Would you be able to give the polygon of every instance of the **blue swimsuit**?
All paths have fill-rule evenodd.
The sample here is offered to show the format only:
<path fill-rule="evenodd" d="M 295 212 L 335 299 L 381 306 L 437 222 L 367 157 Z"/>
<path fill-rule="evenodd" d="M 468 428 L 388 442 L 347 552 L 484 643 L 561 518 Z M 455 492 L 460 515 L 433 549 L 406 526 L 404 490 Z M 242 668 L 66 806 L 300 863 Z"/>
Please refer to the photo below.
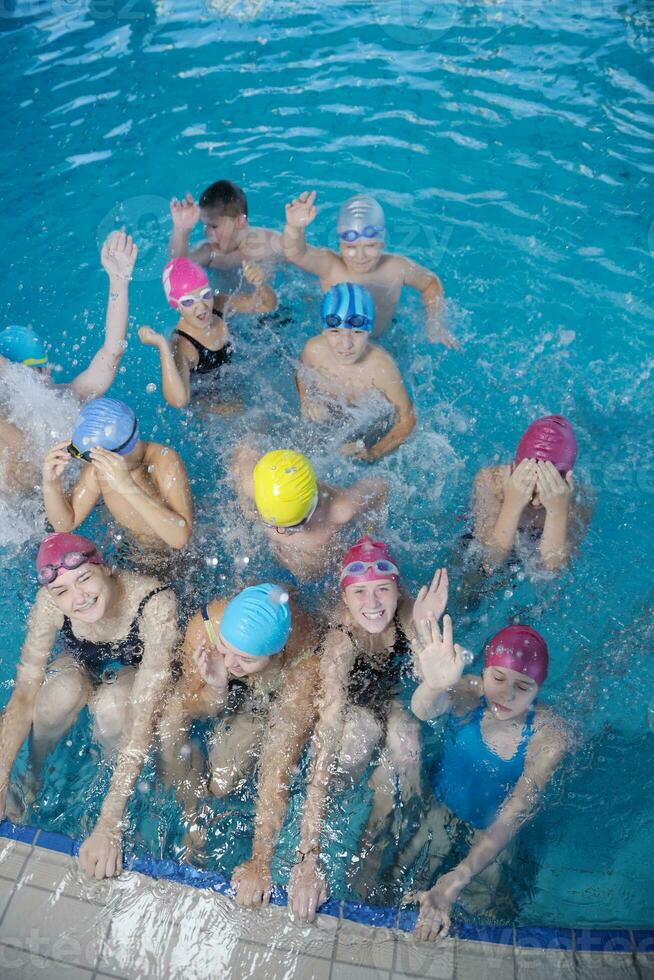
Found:
<path fill-rule="evenodd" d="M 533 723 L 535 708 L 531 707 L 515 754 L 508 760 L 503 759 L 487 746 L 481 733 L 481 721 L 487 706 L 486 700 L 482 696 L 479 706 L 461 720 L 450 716 L 444 734 L 444 750 L 439 769 L 432 776 L 432 788 L 436 799 L 445 804 L 457 817 L 476 828 L 484 829 L 494 821 L 501 806 L 513 790 L 523 772 L 527 746 L 534 732 Z"/>

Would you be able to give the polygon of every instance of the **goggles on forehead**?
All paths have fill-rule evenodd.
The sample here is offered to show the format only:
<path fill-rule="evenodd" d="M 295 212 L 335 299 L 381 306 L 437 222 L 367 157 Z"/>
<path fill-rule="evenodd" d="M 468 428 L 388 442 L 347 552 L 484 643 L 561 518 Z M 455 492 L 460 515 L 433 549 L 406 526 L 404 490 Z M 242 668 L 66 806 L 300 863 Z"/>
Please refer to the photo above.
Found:
<path fill-rule="evenodd" d="M 363 237 L 369 239 L 378 238 L 382 238 L 385 232 L 385 228 L 381 226 L 366 225 L 361 231 L 352 229 L 346 230 L 338 233 L 340 239 L 346 242 L 351 243 Z"/>
<path fill-rule="evenodd" d="M 90 450 L 81 451 L 72 442 L 66 447 L 69 455 L 75 459 L 79 459 L 87 462 L 91 462 Z M 122 443 L 120 445 L 109 451 L 116 453 L 118 453 L 128 445 L 133 438 L 137 430 L 138 422 L 135 418 L 132 430 L 128 438 Z"/>
<path fill-rule="evenodd" d="M 342 569 L 340 579 L 341 583 L 347 576 L 363 576 L 367 570 L 371 569 L 379 574 L 387 576 L 394 575 L 399 576 L 399 570 L 394 563 L 386 559 L 379 559 L 373 562 L 355 561 L 350 563 Z"/>
<path fill-rule="evenodd" d="M 40 585 L 47 585 L 52 583 L 56 579 L 60 569 L 71 570 L 75 569 L 86 563 L 93 556 L 98 555 L 95 549 L 92 551 L 72 551 L 63 555 L 61 560 L 57 565 L 48 564 L 39 569 L 37 573 L 37 579 Z"/>

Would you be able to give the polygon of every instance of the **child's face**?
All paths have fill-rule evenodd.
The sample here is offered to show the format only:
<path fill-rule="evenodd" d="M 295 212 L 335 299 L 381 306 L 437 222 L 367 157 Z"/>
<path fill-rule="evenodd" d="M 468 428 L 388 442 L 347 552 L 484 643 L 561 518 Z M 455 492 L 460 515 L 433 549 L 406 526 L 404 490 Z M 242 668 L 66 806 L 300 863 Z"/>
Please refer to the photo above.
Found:
<path fill-rule="evenodd" d="M 247 220 L 244 214 L 235 218 L 206 209 L 201 209 L 200 217 L 204 227 L 206 238 L 215 248 L 219 252 L 226 254 L 235 250 L 238 245 L 238 233 L 245 225 Z"/>
<path fill-rule="evenodd" d="M 192 305 L 183 305 L 180 303 L 177 308 L 183 320 L 190 325 L 203 329 L 208 327 L 211 324 L 213 312 L 213 290 L 208 286 L 203 286 L 184 295 L 184 300 L 194 296 L 196 302 Z"/>
<path fill-rule="evenodd" d="M 89 624 L 98 622 L 104 615 L 108 606 L 111 588 L 109 574 L 104 566 L 90 563 L 86 563 L 77 568 L 61 572 L 58 576 L 47 588 L 57 607 L 66 615 Z"/>
<path fill-rule="evenodd" d="M 244 653 L 225 641 L 220 634 L 218 635 L 217 650 L 224 655 L 225 666 L 229 673 L 236 677 L 253 675 L 262 672 L 268 665 L 273 657 L 267 656 L 251 656 Z"/>
<path fill-rule="evenodd" d="M 359 275 L 374 271 L 379 262 L 384 249 L 384 242 L 380 239 L 367 239 L 363 237 L 353 242 L 340 241 L 340 254 L 348 270 Z"/>
<path fill-rule="evenodd" d="M 323 335 L 326 339 L 332 354 L 336 361 L 343 364 L 354 364 L 362 358 L 369 341 L 369 332 L 361 329 L 337 327 L 323 330 Z"/>
<path fill-rule="evenodd" d="M 538 694 L 539 686 L 531 677 L 509 668 L 491 665 L 484 670 L 483 675 L 484 693 L 489 706 L 498 719 L 504 721 L 517 718 L 526 713 Z"/>
<path fill-rule="evenodd" d="M 392 623 L 397 607 L 399 594 L 397 584 L 391 580 L 354 582 L 348 585 L 344 592 L 345 603 L 356 624 L 372 635 L 381 633 Z"/>

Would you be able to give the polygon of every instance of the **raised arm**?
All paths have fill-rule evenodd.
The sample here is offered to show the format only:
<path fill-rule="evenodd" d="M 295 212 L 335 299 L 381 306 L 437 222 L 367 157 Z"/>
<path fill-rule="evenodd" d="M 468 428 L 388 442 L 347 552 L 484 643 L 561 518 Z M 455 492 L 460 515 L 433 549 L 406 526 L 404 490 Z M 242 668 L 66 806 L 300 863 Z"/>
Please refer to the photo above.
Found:
<path fill-rule="evenodd" d="M 320 249 L 309 246 L 306 241 L 306 228 L 315 218 L 317 212 L 314 204 L 316 196 L 316 191 L 308 192 L 304 191 L 296 199 L 286 206 L 286 223 L 283 234 L 283 248 L 286 259 L 304 270 L 315 274 L 321 277 L 328 276 L 338 257 L 334 252 L 328 249 Z"/>
<path fill-rule="evenodd" d="M 542 504 L 546 511 L 545 522 L 540 543 L 540 553 L 544 566 L 551 571 L 558 571 L 567 563 L 570 552 L 570 545 L 568 525 L 573 484 L 571 471 L 563 478 L 551 461 L 545 461 L 538 464 L 536 487 Z"/>
<path fill-rule="evenodd" d="M 461 680 L 466 663 L 465 651 L 458 644 L 454 644 L 451 618 L 447 614 L 443 619 L 443 632 L 440 631 L 437 620 L 432 614 L 421 609 L 422 589 L 415 606 L 414 619 L 417 635 L 417 664 L 422 677 L 421 683 L 412 696 L 411 709 L 420 720 L 427 721 L 440 716 L 452 710 L 456 698 L 455 689 Z"/>
<path fill-rule="evenodd" d="M 505 560 L 511 552 L 523 510 L 532 498 L 536 486 L 537 466 L 535 460 L 523 459 L 513 471 L 506 467 L 501 492 L 493 486 L 494 475 L 491 470 L 482 471 L 478 474 L 475 486 L 475 506 L 476 520 L 474 534 L 484 548 L 486 565 L 490 571 Z"/>
<path fill-rule="evenodd" d="M 146 605 L 141 618 L 140 633 L 144 645 L 143 658 L 135 676 L 131 697 L 132 707 L 130 724 L 126 730 L 118 750 L 113 776 L 94 831 L 82 845 L 79 855 L 80 865 L 88 876 L 97 878 L 110 877 L 122 871 L 121 836 L 125 808 L 151 748 L 154 720 L 162 705 L 167 687 L 172 683 L 171 666 L 178 638 L 177 605 L 174 594 L 168 589 L 150 599 Z"/>
<path fill-rule="evenodd" d="M 458 349 L 459 345 L 456 339 L 448 332 L 446 322 L 446 309 L 442 285 L 440 279 L 431 271 L 408 259 L 403 259 L 404 264 L 404 284 L 419 290 L 427 316 L 427 336 L 433 342 L 439 342 L 450 348 Z"/>
<path fill-rule="evenodd" d="M 194 200 L 193 195 L 189 193 L 180 200 L 173 198 L 170 202 L 170 210 L 173 223 L 173 227 L 169 243 L 168 255 L 170 259 L 189 255 L 189 240 L 191 232 L 200 219 L 200 207 Z M 205 264 L 194 254 L 189 257 L 201 264 Z"/>
<path fill-rule="evenodd" d="M 167 403 L 176 408 L 185 408 L 190 402 L 190 364 L 183 351 L 182 345 L 178 343 L 173 350 L 168 340 L 148 326 L 141 326 L 138 331 L 139 340 L 145 345 L 154 347 L 159 352 L 163 395 Z"/>
<path fill-rule="evenodd" d="M 28 618 L 26 637 L 17 669 L 15 686 L 0 721 L 0 820 L 4 817 L 7 790 L 11 771 L 17 755 L 32 726 L 36 697 L 44 680 L 46 667 L 57 633 L 63 621 L 63 614 L 55 607 L 45 589 L 40 589 Z"/>
<path fill-rule="evenodd" d="M 64 493 L 61 480 L 64 470 L 73 461 L 66 448 L 67 442 L 56 444 L 44 457 L 42 473 L 44 502 L 46 514 L 55 531 L 68 532 L 78 527 L 89 515 L 101 497 L 101 491 L 92 465 L 84 464 L 79 478 L 69 494 Z"/>
<path fill-rule="evenodd" d="M 249 262 L 243 264 L 243 273 L 246 280 L 254 287 L 254 291 L 248 293 L 244 292 L 232 293 L 227 297 L 224 308 L 224 313 L 227 318 L 230 313 L 263 313 L 270 312 L 277 307 L 277 296 L 275 292 L 265 281 L 265 275 L 263 269 L 255 263 Z"/>
<path fill-rule="evenodd" d="M 126 335 L 128 319 L 128 288 L 138 251 L 130 236 L 122 230 L 109 235 L 102 248 L 101 257 L 102 265 L 109 277 L 109 288 L 103 345 L 94 356 L 88 367 L 71 381 L 71 388 L 77 397 L 83 401 L 102 396 L 110 387 L 115 379 L 119 363 L 126 346 Z"/>
<path fill-rule="evenodd" d="M 513 792 L 505 801 L 495 820 L 479 837 L 464 860 L 451 871 L 441 877 L 433 888 L 415 897 L 420 904 L 420 912 L 416 928 L 416 937 L 425 940 L 438 940 L 447 934 L 450 926 L 450 908 L 467 884 L 493 862 L 524 824 L 533 816 L 539 798 L 558 767 L 567 750 L 568 740 L 561 728 L 548 722 L 531 739 L 527 752 L 524 771 Z"/>
<path fill-rule="evenodd" d="M 317 656 L 312 656 L 295 666 L 287 675 L 282 696 L 274 706 L 259 765 L 258 795 L 255 818 L 255 830 L 251 858 L 233 872 L 232 883 L 236 890 L 236 901 L 241 905 L 249 907 L 268 905 L 272 888 L 271 865 L 275 848 L 283 823 L 288 801 L 289 784 L 316 716 L 316 692 L 319 686 L 319 661 Z"/>

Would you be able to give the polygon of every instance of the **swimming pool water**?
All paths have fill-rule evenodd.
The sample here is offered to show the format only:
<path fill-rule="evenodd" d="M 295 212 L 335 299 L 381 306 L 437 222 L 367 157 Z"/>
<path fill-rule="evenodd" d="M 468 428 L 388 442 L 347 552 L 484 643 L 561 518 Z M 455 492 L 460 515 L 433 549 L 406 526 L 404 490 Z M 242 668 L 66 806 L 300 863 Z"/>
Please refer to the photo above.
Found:
<path fill-rule="evenodd" d="M 283 314 L 233 325 L 239 348 L 231 383 L 249 410 L 235 423 L 178 414 L 162 404 L 155 354 L 139 346 L 135 326 L 173 327 L 159 283 L 169 232 L 168 199 L 226 176 L 247 188 L 252 223 L 281 227 L 284 204 L 305 187 L 318 191 L 319 214 L 310 233 L 312 242 L 333 244 L 336 208 L 348 194 L 366 190 L 386 207 L 390 246 L 436 270 L 444 282 L 452 328 L 463 343 L 459 354 L 426 343 L 418 297 L 407 293 L 385 342 L 400 364 L 419 413 L 419 426 L 407 445 L 374 468 L 393 484 L 388 535 L 414 588 L 435 564 L 454 561 L 476 467 L 508 458 L 525 423 L 543 413 L 563 412 L 576 426 L 580 447 L 577 480 L 594 491 L 593 523 L 578 556 L 558 582 L 530 572 L 512 575 L 498 592 L 464 613 L 453 568 L 453 609 L 462 639 L 473 648 L 511 617 L 526 617 L 547 636 L 553 660 L 544 698 L 575 726 L 576 749 L 546 808 L 522 836 L 532 869 L 518 923 L 647 926 L 654 920 L 654 779 L 648 709 L 654 690 L 651 565 L 654 480 L 652 437 L 652 204 L 652 6 L 639 0 L 426 3 L 421 0 L 342 2 L 148 2 L 144 0 L 17 0 L 3 5 L 0 21 L 6 80 L 0 165 L 4 191 L 0 230 L 5 247 L 0 277 L 6 322 L 30 322 L 50 340 L 64 380 L 97 343 L 104 317 L 105 284 L 97 246 L 110 229 L 125 222 L 141 248 L 131 296 L 129 348 L 113 393 L 134 403 L 146 434 L 181 447 L 198 499 L 198 548 L 214 565 L 197 564 L 190 581 L 206 598 L 271 568 L 257 531 L 242 524 L 224 473 L 228 450 L 246 431 L 257 430 L 267 449 L 292 434 L 296 447 L 312 451 L 321 477 L 348 483 L 363 467 L 336 457 L 298 425 L 292 365 L 316 323 L 317 283 L 287 268 L 276 279 Z M 94 815 L 85 793 L 98 801 L 108 773 L 97 771 L 82 718 L 47 780 L 36 821 L 76 835 Z M 34 584 L 29 563 L 40 528 L 26 540 L 25 515 L 0 510 L 0 536 L 5 545 L 0 576 L 3 700 L 8 697 Z M 131 810 L 135 846 L 173 854 L 179 837 L 174 806 L 145 775 Z M 243 801 L 230 804 L 221 821 L 247 850 L 248 790 Z M 333 859 L 346 847 L 347 813 L 341 813 Z M 99 539 L 111 542 L 102 521 L 94 519 Z M 292 807 L 286 859 L 298 815 Z"/>

